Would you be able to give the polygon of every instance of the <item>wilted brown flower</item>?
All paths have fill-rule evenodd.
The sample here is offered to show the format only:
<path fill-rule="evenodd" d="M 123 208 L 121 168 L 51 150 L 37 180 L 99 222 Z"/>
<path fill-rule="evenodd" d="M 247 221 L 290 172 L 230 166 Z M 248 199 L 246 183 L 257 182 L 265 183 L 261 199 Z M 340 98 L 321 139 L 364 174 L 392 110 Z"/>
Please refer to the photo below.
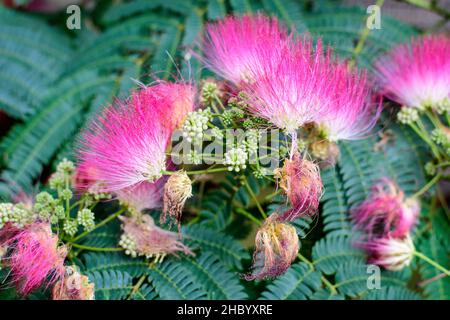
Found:
<path fill-rule="evenodd" d="M 280 219 L 284 221 L 292 221 L 303 215 L 314 215 L 318 209 L 319 202 L 323 192 L 323 186 L 320 174 L 320 169 L 315 163 L 305 159 L 302 159 L 297 152 L 291 159 L 286 159 L 283 167 L 275 170 L 275 176 L 279 182 L 279 186 L 284 190 L 288 198 L 292 208 L 280 216 Z"/>
<path fill-rule="evenodd" d="M 168 215 L 177 222 L 179 228 L 183 209 L 186 200 L 192 196 L 192 183 L 186 172 L 181 170 L 170 176 L 170 177 L 164 187 L 164 191 L 163 202 L 164 202 L 162 215 L 161 216 L 161 221 L 165 222 Z"/>
<path fill-rule="evenodd" d="M 152 217 L 146 214 L 142 214 L 129 217 L 118 217 L 122 222 L 123 233 L 120 240 L 119 245 L 125 249 L 125 253 L 130 255 L 133 257 L 140 256 L 144 256 L 148 258 L 155 258 L 155 261 L 162 261 L 165 255 L 171 254 L 176 256 L 178 252 L 182 252 L 186 254 L 193 255 L 192 251 L 189 248 L 179 241 L 178 234 L 164 230 L 157 226 L 156 226 Z"/>
<path fill-rule="evenodd" d="M 64 278 L 58 281 L 55 285 L 52 290 L 52 300 L 94 300 L 94 284 L 89 282 L 89 278 L 86 276 L 79 273 L 76 268 L 71 266 L 67 266 L 65 270 L 65 274 Z"/>
<path fill-rule="evenodd" d="M 252 272 L 244 276 L 246 280 L 250 280 L 272 278 L 283 274 L 290 266 L 295 259 L 299 249 L 299 242 L 296 229 L 292 226 L 279 220 L 278 214 L 273 213 L 264 223 L 258 231 L 255 240 L 255 251 L 253 257 L 254 262 L 252 268 Z"/>

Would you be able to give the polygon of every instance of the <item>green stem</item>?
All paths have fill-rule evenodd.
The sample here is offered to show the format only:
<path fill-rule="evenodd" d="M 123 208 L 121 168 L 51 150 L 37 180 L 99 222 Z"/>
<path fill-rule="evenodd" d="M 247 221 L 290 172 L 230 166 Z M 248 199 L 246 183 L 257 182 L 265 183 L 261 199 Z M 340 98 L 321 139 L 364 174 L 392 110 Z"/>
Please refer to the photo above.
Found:
<path fill-rule="evenodd" d="M 263 209 L 256 196 L 250 186 L 246 178 L 243 179 L 243 180 L 246 188 L 249 193 L 254 201 L 259 211 L 264 219 L 267 218 L 267 215 Z"/>
<path fill-rule="evenodd" d="M 133 287 L 127 299 L 127 300 L 131 300 L 134 295 L 135 294 L 136 294 L 141 286 L 145 280 L 147 276 L 146 274 L 145 274 L 141 276 L 135 286 L 133 286 Z"/>
<path fill-rule="evenodd" d="M 332 294 L 332 295 L 337 294 L 337 290 L 335 286 L 330 282 L 322 275 L 321 277 L 321 281 L 323 282 L 325 286 L 329 288 Z M 297 254 L 298 258 L 305 263 L 312 269 L 310 270 L 315 270 L 314 264 L 300 253 Z"/>
<path fill-rule="evenodd" d="M 263 224 L 262 223 L 260 220 L 255 217 L 249 212 L 242 208 L 238 208 L 237 207 L 236 212 L 246 217 L 254 222 L 259 225 Z"/>
<path fill-rule="evenodd" d="M 75 242 L 81 239 L 89 234 L 95 230 L 108 223 L 113 220 L 125 211 L 123 208 L 121 209 L 115 213 L 109 216 L 108 217 L 97 224 L 95 226 L 92 230 L 83 232 L 83 233 L 71 240 L 73 241 L 70 242 Z"/>
<path fill-rule="evenodd" d="M 450 270 L 448 270 L 433 260 L 421 253 L 415 250 L 414 255 L 421 259 L 425 261 L 436 268 L 444 273 L 448 276 L 450 276 Z"/>
<path fill-rule="evenodd" d="M 78 244 L 74 243 L 70 243 L 70 245 L 76 248 L 84 250 L 100 252 L 115 252 L 122 251 L 125 249 L 121 248 L 108 248 L 98 247 L 94 247 L 83 245 Z"/>
<path fill-rule="evenodd" d="M 224 172 L 229 171 L 227 167 L 220 167 L 222 168 L 208 169 L 200 170 L 186 171 L 186 174 L 190 175 L 205 174 L 211 173 Z M 179 171 L 163 171 L 162 174 L 167 175 L 172 175 L 177 173 Z"/>
<path fill-rule="evenodd" d="M 423 128 L 423 124 L 420 124 L 420 127 L 413 123 L 410 124 L 410 126 L 422 140 L 428 144 L 432 151 L 435 157 L 440 161 L 441 161 L 441 157 L 440 156 L 439 151 L 436 146 L 431 139 L 431 138 L 428 137 L 428 132 L 427 134 L 426 129 Z"/>
<path fill-rule="evenodd" d="M 435 183 L 439 181 L 439 180 L 442 175 L 443 174 L 439 173 L 423 187 L 412 196 L 413 198 L 417 198 L 422 195 L 432 187 Z"/>

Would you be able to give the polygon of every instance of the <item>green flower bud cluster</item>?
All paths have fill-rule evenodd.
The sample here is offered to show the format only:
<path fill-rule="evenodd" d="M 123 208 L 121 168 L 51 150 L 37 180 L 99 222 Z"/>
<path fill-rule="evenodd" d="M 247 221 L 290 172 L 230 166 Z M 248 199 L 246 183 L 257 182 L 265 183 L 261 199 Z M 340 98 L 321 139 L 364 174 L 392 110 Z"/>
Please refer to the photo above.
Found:
<path fill-rule="evenodd" d="M 213 102 L 214 100 L 220 96 L 220 91 L 217 84 L 215 82 L 209 81 L 205 81 L 202 87 L 201 94 L 201 101 L 203 105 L 210 106 Z"/>
<path fill-rule="evenodd" d="M 65 211 L 64 207 L 60 203 L 62 202 L 58 199 L 55 199 L 50 193 L 46 192 L 42 192 L 37 194 L 35 198 L 35 202 L 33 210 L 37 215 L 39 219 L 47 221 L 51 221 L 53 223 L 57 223 L 59 219 L 63 219 L 65 216 Z"/>
<path fill-rule="evenodd" d="M 64 158 L 58 165 L 55 173 L 51 177 L 49 181 L 50 188 L 54 190 L 58 190 L 58 192 L 63 189 L 67 189 L 70 185 L 75 169 L 74 163 Z"/>
<path fill-rule="evenodd" d="M 264 178 L 266 176 L 271 174 L 267 168 L 258 167 L 252 172 L 255 178 L 260 179 Z"/>
<path fill-rule="evenodd" d="M 405 124 L 411 124 L 415 122 L 419 119 L 419 113 L 417 109 L 415 108 L 402 107 L 402 109 L 398 112 L 397 117 L 397 119 L 400 123 Z"/>
<path fill-rule="evenodd" d="M 27 210 L 19 204 L 15 205 L 11 203 L 0 203 L 0 229 L 3 228 L 6 223 L 10 223 L 17 228 L 21 228 L 33 221 L 33 213 Z"/>
<path fill-rule="evenodd" d="M 202 155 L 197 152 L 194 150 L 187 154 L 187 156 L 188 162 L 193 164 L 198 165 L 202 163 Z"/>
<path fill-rule="evenodd" d="M 83 201 L 84 207 L 88 207 L 92 205 L 97 202 L 104 200 L 108 200 L 112 199 L 112 195 L 110 193 L 100 192 L 89 191 L 89 192 L 83 194 L 82 203 Z"/>
<path fill-rule="evenodd" d="M 424 167 L 426 173 L 431 176 L 435 175 L 437 171 L 437 169 L 433 162 L 427 162 Z"/>
<path fill-rule="evenodd" d="M 445 112 L 449 113 L 450 111 L 450 98 L 447 97 L 440 103 L 434 106 L 434 110 L 439 114 L 444 114 Z"/>
<path fill-rule="evenodd" d="M 254 129 L 251 129 L 246 132 L 246 139 L 244 143 L 247 149 L 247 151 L 250 156 L 252 155 L 256 155 L 258 151 L 258 144 L 260 136 L 260 132 L 259 131 Z"/>
<path fill-rule="evenodd" d="M 211 130 L 211 135 L 217 139 L 223 139 L 224 135 L 221 129 L 217 127 L 213 127 Z"/>
<path fill-rule="evenodd" d="M 186 141 L 197 143 L 202 141 L 204 131 L 208 129 L 208 124 L 211 120 L 212 116 L 210 109 L 206 107 L 206 109 L 199 110 L 189 113 L 184 123 L 182 128 L 183 132 L 183 136 L 188 140 Z"/>
<path fill-rule="evenodd" d="M 94 214 L 91 210 L 87 209 L 83 209 L 78 212 L 77 219 L 77 221 L 79 225 L 83 226 L 85 231 L 91 231 L 94 229 L 95 225 L 95 218 Z"/>
<path fill-rule="evenodd" d="M 447 155 L 450 155 L 450 138 L 446 132 L 441 129 L 434 129 L 431 134 L 432 140 L 437 144 L 443 147 Z"/>
<path fill-rule="evenodd" d="M 242 169 L 246 169 L 246 163 L 248 159 L 248 154 L 244 145 L 241 147 L 235 147 L 225 153 L 225 157 L 224 164 L 228 166 L 228 170 L 230 171 L 234 171 L 238 172 Z"/>
<path fill-rule="evenodd" d="M 71 219 L 66 219 L 63 224 L 63 229 L 66 234 L 70 236 L 74 236 L 77 233 L 78 229 L 78 224 L 77 220 Z"/>
<path fill-rule="evenodd" d="M 129 255 L 134 258 L 138 256 L 137 247 L 137 245 L 135 239 L 129 235 L 123 234 L 120 239 L 119 243 L 119 247 L 120 246 L 125 249 L 125 254 Z"/>

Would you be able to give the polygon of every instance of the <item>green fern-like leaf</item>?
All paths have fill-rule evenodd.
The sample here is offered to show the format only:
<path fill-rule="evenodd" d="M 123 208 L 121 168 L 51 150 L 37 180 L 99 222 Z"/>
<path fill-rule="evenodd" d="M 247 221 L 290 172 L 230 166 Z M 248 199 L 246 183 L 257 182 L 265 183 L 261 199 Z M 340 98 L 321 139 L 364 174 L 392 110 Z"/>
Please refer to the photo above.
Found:
<path fill-rule="evenodd" d="M 207 294 L 200 284 L 196 283 L 196 278 L 192 274 L 188 268 L 178 261 L 174 259 L 167 259 L 166 261 L 153 267 L 147 271 L 149 276 L 149 280 L 161 299 L 182 300 L 201 300 L 207 298 Z"/>
<path fill-rule="evenodd" d="M 282 276 L 272 282 L 262 294 L 262 299 L 279 300 L 305 300 L 309 298 L 319 289 L 321 284 L 320 273 L 313 270 L 305 263 L 298 263 L 291 266 L 291 268 Z"/>
<path fill-rule="evenodd" d="M 312 255 L 314 264 L 317 268 L 326 274 L 333 274 L 341 267 L 343 263 L 350 262 L 363 264 L 365 258 L 363 252 L 352 245 L 352 239 L 345 236 L 336 236 L 330 235 L 320 240 L 313 247 Z"/>
<path fill-rule="evenodd" d="M 127 272 L 115 271 L 107 271 L 105 270 L 101 272 L 96 271 L 92 273 L 88 273 L 89 278 L 91 282 L 95 283 L 95 298 L 99 300 L 117 300 L 125 298 L 132 288 L 132 278 Z"/>
<path fill-rule="evenodd" d="M 227 267 L 220 260 L 216 255 L 210 252 L 204 252 L 200 256 L 190 259 L 183 260 L 183 263 L 191 272 L 195 278 L 197 283 L 200 283 L 207 292 L 209 299 L 230 300 L 240 300 L 245 299 L 249 296 L 244 292 L 244 287 L 239 282 L 239 275 L 234 272 L 230 272 Z"/>
<path fill-rule="evenodd" d="M 141 276 L 148 268 L 148 263 L 141 259 L 137 258 L 132 258 L 122 253 L 110 252 L 112 253 L 105 253 L 101 252 L 95 253 L 91 252 L 83 255 L 84 263 L 86 270 L 91 273 L 95 272 L 110 271 L 116 271 L 127 272 L 130 276 L 135 277 Z"/>
<path fill-rule="evenodd" d="M 248 252 L 244 249 L 240 243 L 230 236 L 205 227 L 200 225 L 191 225 L 183 228 L 184 241 L 193 248 L 199 248 L 202 250 L 207 250 L 213 252 L 219 256 L 224 263 L 233 268 L 242 269 L 242 260 L 250 258 Z"/>
<path fill-rule="evenodd" d="M 448 248 L 435 234 L 431 234 L 428 239 L 424 239 L 420 242 L 419 249 L 422 253 L 443 266 L 447 266 L 450 264 L 449 257 L 449 252 Z M 432 281 L 425 285 L 424 289 L 427 297 L 433 299 L 446 300 L 450 299 L 450 277 L 442 277 Z M 434 267 L 425 262 L 426 261 L 418 260 L 422 277 L 426 281 L 438 276 L 442 273 Z"/>

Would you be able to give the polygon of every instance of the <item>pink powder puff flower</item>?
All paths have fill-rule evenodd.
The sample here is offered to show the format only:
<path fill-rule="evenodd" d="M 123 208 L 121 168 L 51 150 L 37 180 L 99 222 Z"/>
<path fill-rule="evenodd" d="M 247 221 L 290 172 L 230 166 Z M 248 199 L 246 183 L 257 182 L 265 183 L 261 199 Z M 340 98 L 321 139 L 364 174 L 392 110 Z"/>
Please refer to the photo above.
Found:
<path fill-rule="evenodd" d="M 334 102 L 335 84 L 333 79 L 337 76 L 331 58 L 331 49 L 324 51 L 320 39 L 314 48 L 311 38 L 306 37 L 294 44 L 283 47 L 282 52 L 278 57 L 269 57 L 262 63 L 254 63 L 250 65 L 249 70 L 250 78 L 255 80 L 246 83 L 243 89 L 246 94 L 249 111 L 255 115 L 265 119 L 294 136 L 296 130 L 308 123 L 319 121 Z"/>
<path fill-rule="evenodd" d="M 280 186 L 286 194 L 292 207 L 291 209 L 281 215 L 280 219 L 284 221 L 292 221 L 304 215 L 311 216 L 317 212 L 320 200 L 323 193 L 323 186 L 318 165 L 306 159 L 302 159 L 297 152 L 292 159 L 286 159 L 282 168 L 276 169 L 275 176 L 278 180 Z"/>
<path fill-rule="evenodd" d="M 145 87 L 132 94 L 131 103 L 135 108 L 143 109 L 150 108 L 157 111 L 161 122 L 172 131 L 179 128 L 183 123 L 188 113 L 194 111 L 195 103 L 195 90 L 194 86 L 188 83 L 175 83 L 160 81 L 158 81 L 156 85 Z"/>
<path fill-rule="evenodd" d="M 182 123 L 188 112 L 194 108 L 193 93 L 192 85 L 172 84 L 161 82 L 154 86 L 145 88 L 135 92 L 126 104 L 118 103 L 105 110 L 104 114 L 91 124 L 90 130 L 85 132 L 79 154 L 79 164 L 77 172 L 77 182 L 84 183 L 86 187 L 96 186 L 97 192 L 111 192 L 132 187 L 143 182 L 154 182 L 162 176 L 162 172 L 166 169 L 166 149 L 171 141 L 173 130 Z"/>
<path fill-rule="evenodd" d="M 240 17 L 228 17 L 216 23 L 207 24 L 206 33 L 203 44 L 203 49 L 206 65 L 212 70 L 221 76 L 237 85 L 241 83 L 249 80 L 249 69 L 250 65 L 262 65 L 270 55 L 275 54 L 284 46 L 284 42 L 288 37 L 286 30 L 279 23 L 276 18 L 270 18 L 260 14 L 258 15 L 247 15 Z"/>
<path fill-rule="evenodd" d="M 376 76 L 381 86 L 382 93 L 391 99 L 405 106 L 420 109 L 427 107 L 438 108 L 450 108 L 450 39 L 444 35 L 429 35 L 417 39 L 413 39 L 411 43 L 398 45 L 376 63 Z"/>
<path fill-rule="evenodd" d="M 342 63 L 337 61 L 333 61 L 333 77 L 330 81 L 330 91 L 327 93 L 331 96 L 330 103 L 323 104 L 326 106 L 323 116 L 316 120 L 319 126 L 324 131 L 325 135 L 329 141 L 336 142 L 340 140 L 353 140 L 363 138 L 372 130 L 381 113 L 381 98 L 377 104 L 373 98 L 373 93 L 367 80 L 366 72 L 351 71 L 347 63 Z"/>
<path fill-rule="evenodd" d="M 29 225 L 20 231 L 7 242 L 12 249 L 12 253 L 9 257 L 9 264 L 13 278 L 14 283 L 16 283 L 18 291 L 25 296 L 45 283 L 49 287 L 64 276 L 64 261 L 67 254 L 67 248 L 58 244 L 58 237 L 52 233 L 50 225 L 41 222 L 37 222 Z"/>
<path fill-rule="evenodd" d="M 177 256 L 177 253 L 181 252 L 188 255 L 193 255 L 193 252 L 185 245 L 179 241 L 178 234 L 162 229 L 156 225 L 152 217 L 146 214 L 138 214 L 131 217 L 120 216 L 119 218 L 122 222 L 122 227 L 123 233 L 120 240 L 119 245 L 125 249 L 125 253 L 133 257 L 142 256 L 149 258 L 155 258 L 155 261 L 161 261 L 167 254 Z"/>
<path fill-rule="evenodd" d="M 377 237 L 402 237 L 407 235 L 415 225 L 420 211 L 420 203 L 414 198 L 405 199 L 404 194 L 393 181 L 387 178 L 383 178 L 373 188 L 368 198 L 360 205 L 352 210 L 352 216 L 357 228 L 358 229 L 365 232 L 368 238 Z"/>
<path fill-rule="evenodd" d="M 295 259 L 298 253 L 299 247 L 299 242 L 297 233 L 294 227 L 286 223 L 281 222 L 278 215 L 275 213 L 267 218 L 256 234 L 255 243 L 256 248 L 253 257 L 253 261 L 252 272 L 243 277 L 249 281 L 257 279 L 264 279 L 276 277 L 284 273 Z"/>
<path fill-rule="evenodd" d="M 160 178 L 165 167 L 166 157 L 165 152 L 172 134 L 170 128 L 165 127 L 157 111 L 152 111 L 150 106 L 145 109 L 119 104 L 107 109 L 101 117 L 91 124 L 90 130 L 86 131 L 83 136 L 82 147 L 79 152 L 78 180 L 85 181 L 87 188 L 95 184 L 98 192 L 111 192 L 131 187 L 143 182 L 152 182 Z M 171 112 L 169 107 L 166 112 Z"/>
<path fill-rule="evenodd" d="M 164 177 L 163 177 L 152 183 L 147 182 L 143 182 L 135 186 L 119 190 L 116 193 L 117 198 L 122 204 L 129 208 L 130 212 L 141 212 L 145 209 L 153 209 L 162 207 L 162 199 L 163 195 L 164 183 L 168 180 Z"/>
<path fill-rule="evenodd" d="M 362 246 L 367 252 L 369 257 L 368 259 L 368 263 L 381 266 L 388 270 L 397 271 L 407 267 L 411 262 L 414 256 L 415 248 L 413 243 L 409 235 L 402 238 L 390 238 L 392 237 L 372 239 L 362 245 Z"/>

